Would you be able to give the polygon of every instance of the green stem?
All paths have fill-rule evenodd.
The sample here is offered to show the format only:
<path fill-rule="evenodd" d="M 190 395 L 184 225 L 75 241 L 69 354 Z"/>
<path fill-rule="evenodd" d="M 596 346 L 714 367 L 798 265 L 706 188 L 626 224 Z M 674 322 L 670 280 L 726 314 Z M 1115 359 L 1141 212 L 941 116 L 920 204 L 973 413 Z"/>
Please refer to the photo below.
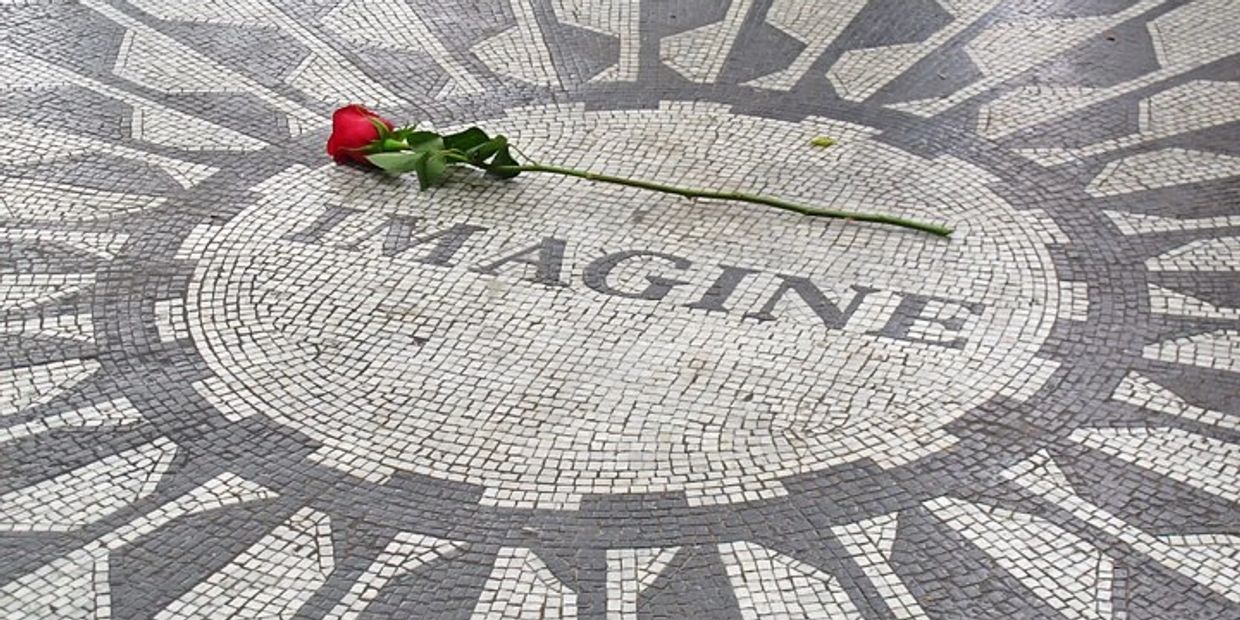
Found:
<path fill-rule="evenodd" d="M 523 152 L 517 145 L 513 144 L 509 144 L 509 147 L 516 153 L 526 160 L 532 165 L 541 165 L 536 161 Z"/>
<path fill-rule="evenodd" d="M 803 215 L 892 225 L 945 237 L 952 233 L 952 229 L 944 226 L 919 222 L 893 216 L 838 210 L 813 208 L 779 199 L 741 192 L 727 192 L 695 189 L 602 174 L 557 166 L 533 164 L 525 165 L 492 166 L 490 170 L 504 172 L 523 172 L 556 174 L 605 183 L 634 187 L 692 198 L 701 198 L 744 202 L 763 205 Z M 488 169 L 485 164 L 476 167 Z"/>

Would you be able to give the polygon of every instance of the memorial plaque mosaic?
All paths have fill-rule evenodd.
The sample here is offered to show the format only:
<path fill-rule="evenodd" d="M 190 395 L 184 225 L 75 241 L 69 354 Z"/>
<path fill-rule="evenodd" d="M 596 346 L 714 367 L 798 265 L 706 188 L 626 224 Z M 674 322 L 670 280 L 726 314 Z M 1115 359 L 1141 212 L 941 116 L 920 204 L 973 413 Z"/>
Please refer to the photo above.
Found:
<path fill-rule="evenodd" d="M 1221 619 L 1240 616 L 1240 90 L 1240 5 L 1228 0 L 1102 2 L 693 0 L 670 1 L 176 0 L 0 2 L 0 219 L 0 618 L 926 618 Z M 438 188 L 332 162 L 323 151 L 334 108 L 353 102 L 444 130 L 475 125 L 506 135 L 536 160 L 679 185 L 757 192 L 820 207 L 887 214 L 954 227 L 951 237 L 530 173 L 505 182 L 454 169 Z"/>

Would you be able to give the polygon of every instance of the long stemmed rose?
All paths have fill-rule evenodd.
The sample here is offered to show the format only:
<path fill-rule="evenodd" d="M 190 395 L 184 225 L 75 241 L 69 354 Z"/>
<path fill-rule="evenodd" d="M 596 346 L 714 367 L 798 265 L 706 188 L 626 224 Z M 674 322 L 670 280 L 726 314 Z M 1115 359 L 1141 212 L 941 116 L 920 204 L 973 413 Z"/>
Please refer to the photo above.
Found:
<path fill-rule="evenodd" d="M 484 170 L 488 175 L 502 179 L 515 177 L 522 173 L 549 173 L 606 183 L 640 188 L 692 198 L 704 198 L 759 204 L 809 216 L 888 224 L 946 237 L 953 231 L 949 228 L 886 215 L 814 208 L 775 198 L 741 192 L 728 192 L 689 188 L 602 174 L 589 171 L 537 163 L 525 156 L 502 135 L 491 136 L 477 126 L 445 135 L 412 126 L 397 128 L 389 121 L 360 105 L 349 105 L 336 111 L 333 116 L 333 131 L 327 143 L 327 152 L 339 163 L 354 163 L 377 167 L 391 174 L 415 173 L 423 190 L 440 182 L 449 165 L 465 165 Z M 826 138 L 817 138 L 811 142 L 818 146 L 828 146 L 834 142 Z M 512 153 L 522 156 L 528 163 L 517 162 Z"/>

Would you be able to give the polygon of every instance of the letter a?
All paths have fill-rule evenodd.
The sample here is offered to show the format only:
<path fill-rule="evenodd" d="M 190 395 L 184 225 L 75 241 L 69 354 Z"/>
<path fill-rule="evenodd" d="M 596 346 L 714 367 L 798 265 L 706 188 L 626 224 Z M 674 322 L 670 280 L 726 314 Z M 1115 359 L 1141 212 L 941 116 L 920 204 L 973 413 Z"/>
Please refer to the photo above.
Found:
<path fill-rule="evenodd" d="M 536 267 L 537 271 L 530 281 L 549 286 L 568 286 L 560 279 L 566 244 L 563 240 L 547 237 L 538 243 L 501 258 L 491 263 L 477 266 L 473 270 L 480 273 L 492 275 L 497 274 L 501 266 L 511 263 L 519 263 Z"/>

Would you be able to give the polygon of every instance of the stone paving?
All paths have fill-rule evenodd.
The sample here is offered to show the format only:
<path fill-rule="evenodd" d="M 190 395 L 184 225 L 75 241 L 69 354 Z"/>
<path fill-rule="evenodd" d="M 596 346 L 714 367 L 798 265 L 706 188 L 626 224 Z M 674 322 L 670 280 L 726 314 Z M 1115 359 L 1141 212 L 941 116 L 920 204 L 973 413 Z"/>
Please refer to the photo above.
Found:
<path fill-rule="evenodd" d="M 1233 0 L 314 0 L 6 0 L 0 8 L 0 618 L 157 618 L 962 619 L 1183 620 L 1240 618 L 1240 2 Z M 439 189 L 332 164 L 323 152 L 331 110 L 350 101 L 443 129 L 475 123 L 508 135 L 535 159 L 664 182 L 766 193 L 814 205 L 908 216 L 957 228 L 952 238 L 529 174 L 504 183 L 456 173 Z M 807 144 L 821 134 L 839 141 L 827 150 Z"/>

